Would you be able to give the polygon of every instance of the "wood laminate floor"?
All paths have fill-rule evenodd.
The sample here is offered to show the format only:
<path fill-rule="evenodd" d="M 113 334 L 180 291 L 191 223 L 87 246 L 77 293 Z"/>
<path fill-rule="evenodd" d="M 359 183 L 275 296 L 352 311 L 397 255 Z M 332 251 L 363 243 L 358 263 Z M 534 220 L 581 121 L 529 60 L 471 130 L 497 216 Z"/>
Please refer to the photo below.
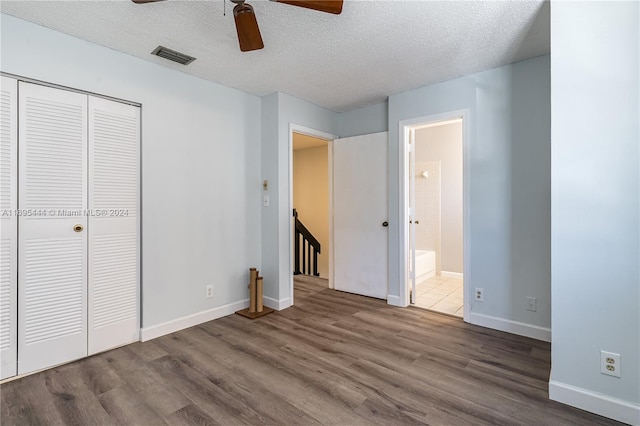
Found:
<path fill-rule="evenodd" d="M 296 282 L 295 307 L 253 321 L 235 314 L 144 343 L 137 343 L 1 385 L 1 425 L 218 425 L 255 424 L 286 425 L 376 425 L 423 424 L 440 425 L 611 425 L 615 422 L 548 400 L 547 387 L 550 364 L 550 344 L 469 325 L 458 319 L 421 310 L 390 307 L 383 301 L 329 290 L 309 279 Z"/>

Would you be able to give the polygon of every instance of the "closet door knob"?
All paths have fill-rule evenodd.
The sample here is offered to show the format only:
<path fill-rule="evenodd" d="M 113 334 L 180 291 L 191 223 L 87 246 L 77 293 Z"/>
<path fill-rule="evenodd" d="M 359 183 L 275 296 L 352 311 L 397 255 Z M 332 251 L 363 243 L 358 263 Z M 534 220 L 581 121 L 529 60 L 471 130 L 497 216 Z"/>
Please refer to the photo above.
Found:
<path fill-rule="evenodd" d="M 75 232 L 82 232 L 84 228 L 83 225 L 79 224 L 75 224 L 73 228 Z"/>

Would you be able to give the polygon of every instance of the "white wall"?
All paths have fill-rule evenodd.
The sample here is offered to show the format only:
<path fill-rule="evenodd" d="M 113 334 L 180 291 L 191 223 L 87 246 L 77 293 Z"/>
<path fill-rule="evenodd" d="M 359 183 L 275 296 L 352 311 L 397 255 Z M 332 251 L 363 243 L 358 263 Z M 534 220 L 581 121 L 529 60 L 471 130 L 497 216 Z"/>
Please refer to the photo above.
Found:
<path fill-rule="evenodd" d="M 322 146 L 293 150 L 293 207 L 298 211 L 298 218 L 320 243 L 321 251 L 318 255 L 318 272 L 321 278 L 329 278 L 329 181 L 328 144 L 326 143 Z"/>
<path fill-rule="evenodd" d="M 247 297 L 248 267 L 261 264 L 260 203 L 261 117 L 260 98 L 151 63 L 3 14 L 1 19 L 1 71 L 131 101 L 142 103 L 142 324 L 145 329 L 172 320 L 243 300 Z M 214 298 L 204 299 L 206 284 L 214 284 Z"/>
<path fill-rule="evenodd" d="M 262 126 L 262 175 L 264 180 L 269 180 L 269 190 L 262 192 L 270 197 L 270 207 L 262 207 L 262 241 L 263 271 L 265 290 L 265 303 L 277 309 L 283 309 L 291 305 L 291 279 L 292 275 L 291 254 L 291 229 L 292 207 L 290 197 L 290 177 L 291 165 L 290 146 L 290 125 L 293 124 L 333 135 L 337 135 L 337 114 L 313 104 L 286 94 L 277 92 L 262 98 L 262 111 L 263 115 Z"/>
<path fill-rule="evenodd" d="M 552 307 L 553 329 L 550 398 L 632 424 L 640 424 L 640 130 L 640 4 L 636 2 L 551 2 L 552 162 Z M 600 374 L 600 350 L 621 354 L 621 379 Z"/>
<path fill-rule="evenodd" d="M 469 76 L 391 96 L 389 100 L 389 192 L 390 211 L 389 248 L 390 294 L 399 296 L 401 255 L 404 250 L 400 243 L 400 210 L 405 200 L 400 190 L 399 171 L 399 121 L 464 109 L 469 110 L 468 131 L 470 142 L 469 162 L 470 220 L 470 274 L 465 277 L 468 287 L 484 288 L 484 302 L 471 302 L 472 322 L 548 339 L 550 322 L 550 99 L 549 56 L 544 56 Z M 537 297 L 538 312 L 526 311 L 526 296 Z"/>
<path fill-rule="evenodd" d="M 440 261 L 437 269 L 448 272 L 463 273 L 463 171 L 462 122 L 420 129 L 415 132 L 415 153 L 416 163 L 426 161 L 439 161 L 441 178 L 440 229 L 441 227 Z M 416 194 L 416 204 L 434 202 Z M 420 249 L 421 227 L 419 223 L 416 230 L 417 234 L 416 243 Z M 421 171 L 416 169 L 416 190 L 422 180 Z M 423 218 L 427 224 L 427 218 L 415 217 L 422 222 Z"/>

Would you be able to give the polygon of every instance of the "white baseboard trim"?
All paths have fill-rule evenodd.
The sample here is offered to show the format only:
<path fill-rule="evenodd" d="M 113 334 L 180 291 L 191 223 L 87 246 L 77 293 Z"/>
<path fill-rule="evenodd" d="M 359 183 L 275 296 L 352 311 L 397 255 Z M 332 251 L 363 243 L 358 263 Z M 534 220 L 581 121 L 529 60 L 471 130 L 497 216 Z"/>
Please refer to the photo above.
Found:
<path fill-rule="evenodd" d="M 550 380 L 549 385 L 549 399 L 556 401 L 587 411 L 625 423 L 636 426 L 640 425 L 640 405 L 619 399 L 600 393 L 577 387 L 560 382 Z"/>
<path fill-rule="evenodd" d="M 405 307 L 408 305 L 406 305 L 401 302 L 401 298 L 398 296 L 392 295 L 388 295 L 387 298 L 387 302 L 389 305 L 401 307 Z"/>
<path fill-rule="evenodd" d="M 249 300 L 247 299 L 241 301 L 228 304 L 179 318 L 156 325 L 140 329 L 140 340 L 143 342 L 165 335 L 191 327 L 232 314 L 239 310 L 243 309 L 249 306 Z"/>
<path fill-rule="evenodd" d="M 446 271 L 441 271 L 441 276 L 445 277 L 454 278 L 463 279 L 463 273 L 452 272 Z"/>
<path fill-rule="evenodd" d="M 291 299 L 287 298 L 279 300 L 265 296 L 263 296 L 263 304 L 266 306 L 276 310 L 280 311 L 287 308 L 291 306 Z"/>
<path fill-rule="evenodd" d="M 419 276 L 416 276 L 416 282 L 417 284 L 427 280 L 428 279 L 434 276 L 435 276 L 435 270 L 433 270 Z"/>
<path fill-rule="evenodd" d="M 551 329 L 534 325 L 482 314 L 471 312 L 469 316 L 469 323 L 476 325 L 523 336 L 547 342 L 551 342 Z"/>

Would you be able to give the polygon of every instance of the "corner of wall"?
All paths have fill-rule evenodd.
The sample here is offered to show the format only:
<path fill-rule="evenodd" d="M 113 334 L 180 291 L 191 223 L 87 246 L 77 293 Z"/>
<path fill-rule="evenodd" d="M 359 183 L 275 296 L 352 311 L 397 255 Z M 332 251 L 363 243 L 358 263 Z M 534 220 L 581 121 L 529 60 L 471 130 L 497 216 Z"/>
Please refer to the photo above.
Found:
<path fill-rule="evenodd" d="M 278 193 L 277 189 L 279 184 L 278 165 L 278 140 L 279 92 L 274 92 L 261 98 L 261 181 L 268 181 L 268 190 L 262 190 L 261 197 L 268 196 L 270 201 L 270 206 L 276 206 L 278 201 Z M 279 235 L 277 231 L 278 227 L 278 219 L 275 207 L 264 207 L 260 201 L 261 215 L 261 264 L 258 268 L 265 279 L 265 286 L 264 293 L 266 297 L 279 298 L 278 282 L 279 278 L 278 263 L 278 247 Z"/>

